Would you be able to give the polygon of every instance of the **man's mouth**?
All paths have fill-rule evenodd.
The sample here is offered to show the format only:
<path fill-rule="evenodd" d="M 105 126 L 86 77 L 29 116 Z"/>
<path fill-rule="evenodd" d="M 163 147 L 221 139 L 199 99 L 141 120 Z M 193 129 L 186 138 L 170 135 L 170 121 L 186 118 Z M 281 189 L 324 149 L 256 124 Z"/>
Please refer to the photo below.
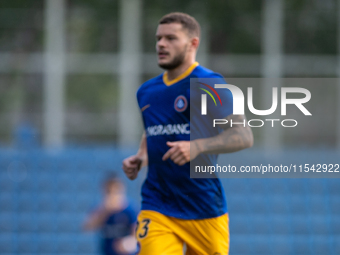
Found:
<path fill-rule="evenodd" d="M 158 57 L 160 58 L 164 58 L 170 54 L 166 52 L 158 52 Z"/>

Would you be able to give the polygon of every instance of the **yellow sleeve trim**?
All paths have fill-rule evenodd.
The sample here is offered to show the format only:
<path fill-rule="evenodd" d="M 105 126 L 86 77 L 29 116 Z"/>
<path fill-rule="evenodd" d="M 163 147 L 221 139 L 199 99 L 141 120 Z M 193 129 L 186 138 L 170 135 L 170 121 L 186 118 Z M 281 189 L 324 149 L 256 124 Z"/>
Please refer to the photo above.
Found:
<path fill-rule="evenodd" d="M 174 84 L 185 78 L 189 75 L 191 74 L 191 73 L 199 64 L 198 62 L 194 62 L 186 71 L 174 79 L 172 80 L 168 80 L 168 74 L 166 70 L 163 75 L 163 81 L 165 84 L 165 85 L 169 86 Z"/>

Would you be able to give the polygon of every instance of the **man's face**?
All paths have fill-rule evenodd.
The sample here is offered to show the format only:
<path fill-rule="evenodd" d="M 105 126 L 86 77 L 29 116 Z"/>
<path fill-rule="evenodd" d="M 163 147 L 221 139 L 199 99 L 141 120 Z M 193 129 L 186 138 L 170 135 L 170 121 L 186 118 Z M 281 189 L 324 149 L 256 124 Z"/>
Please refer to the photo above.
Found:
<path fill-rule="evenodd" d="M 111 183 L 107 183 L 104 188 L 105 188 L 105 192 L 107 196 L 115 196 L 123 194 L 125 192 L 125 188 L 123 184 L 119 182 L 115 182 Z"/>
<path fill-rule="evenodd" d="M 156 34 L 156 48 L 158 56 L 158 65 L 162 68 L 169 70 L 173 69 L 177 67 L 182 64 L 184 60 L 190 45 L 190 39 L 185 29 L 183 29 L 182 25 L 178 23 L 172 23 L 168 24 L 159 24 Z"/>

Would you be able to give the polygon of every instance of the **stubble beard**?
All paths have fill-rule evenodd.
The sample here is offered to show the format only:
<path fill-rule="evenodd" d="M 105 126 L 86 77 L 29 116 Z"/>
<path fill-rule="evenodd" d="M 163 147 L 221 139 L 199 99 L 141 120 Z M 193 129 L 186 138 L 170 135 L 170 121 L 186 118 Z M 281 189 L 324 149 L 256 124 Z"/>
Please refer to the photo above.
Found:
<path fill-rule="evenodd" d="M 160 67 L 166 70 L 172 70 L 176 68 L 182 64 L 184 60 L 187 48 L 186 46 L 185 49 L 180 53 L 174 57 L 174 58 L 170 63 L 158 64 L 159 66 Z"/>

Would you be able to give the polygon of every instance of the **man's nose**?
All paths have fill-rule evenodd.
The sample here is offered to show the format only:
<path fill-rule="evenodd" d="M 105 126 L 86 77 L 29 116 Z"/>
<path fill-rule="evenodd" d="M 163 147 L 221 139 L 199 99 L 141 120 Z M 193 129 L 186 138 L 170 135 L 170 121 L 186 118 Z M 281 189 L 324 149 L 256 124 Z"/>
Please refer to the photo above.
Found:
<path fill-rule="evenodd" d="M 162 38 L 158 40 L 157 43 L 157 47 L 164 48 L 166 45 L 165 40 L 166 39 Z"/>

